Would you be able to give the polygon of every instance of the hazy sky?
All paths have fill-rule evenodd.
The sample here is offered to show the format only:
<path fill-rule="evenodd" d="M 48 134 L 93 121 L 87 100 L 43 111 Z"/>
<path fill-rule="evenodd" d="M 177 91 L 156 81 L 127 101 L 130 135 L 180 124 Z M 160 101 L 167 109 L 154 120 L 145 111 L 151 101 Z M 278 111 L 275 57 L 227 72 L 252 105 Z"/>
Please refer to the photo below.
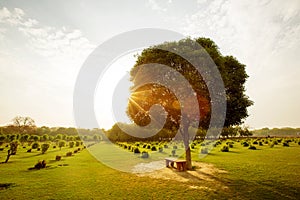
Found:
<path fill-rule="evenodd" d="M 73 90 L 77 74 L 82 64 L 95 47 L 115 35 L 138 28 L 162 28 L 176 31 L 187 36 L 198 37 L 209 37 L 218 45 L 222 54 L 227 55 L 234 55 L 239 61 L 247 66 L 247 72 L 250 76 L 246 85 L 247 93 L 255 103 L 249 110 L 250 117 L 245 122 L 252 128 L 289 126 L 294 127 L 300 127 L 300 61 L 300 0 L 253 0 L 249 1 L 227 0 L 169 1 L 147 0 L 102 1 L 90 0 L 48 0 L 40 1 L 0 0 L 0 124 L 6 124 L 17 115 L 29 116 L 36 120 L 37 125 L 58 126 L 75 126 L 73 116 Z M 134 62 L 133 57 L 128 56 L 116 62 L 114 66 L 120 74 L 125 74 Z M 108 128 L 114 123 L 110 118 L 110 110 L 106 109 L 96 114 L 102 126 Z M 106 103 L 110 103 L 109 98 Z"/>

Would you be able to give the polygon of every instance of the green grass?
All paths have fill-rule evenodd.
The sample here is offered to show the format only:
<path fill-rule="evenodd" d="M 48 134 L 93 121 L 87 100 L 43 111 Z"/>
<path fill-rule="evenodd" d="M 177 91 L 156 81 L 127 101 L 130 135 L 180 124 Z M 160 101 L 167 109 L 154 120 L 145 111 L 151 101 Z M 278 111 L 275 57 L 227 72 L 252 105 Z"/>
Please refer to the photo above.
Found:
<path fill-rule="evenodd" d="M 206 181 L 192 184 L 196 186 L 202 186 L 213 189 L 212 190 L 191 188 L 191 183 L 183 183 L 170 180 L 154 179 L 147 177 L 140 177 L 134 174 L 122 172 L 112 169 L 101 163 L 91 155 L 88 150 L 84 150 L 77 154 L 71 157 L 65 157 L 60 161 L 54 161 L 56 155 L 63 155 L 71 149 L 66 147 L 61 150 L 50 147 L 46 154 L 41 154 L 35 150 L 31 153 L 26 153 L 26 149 L 19 149 L 17 155 L 11 157 L 9 163 L 4 164 L 0 164 L 0 184 L 13 183 L 13 185 L 7 189 L 0 189 L 0 199 L 7 199 L 125 199 L 243 199 L 300 199 L 300 145 L 294 143 L 290 143 L 290 147 L 283 147 L 282 144 L 276 145 L 272 148 L 266 145 L 262 146 L 256 145 L 257 150 L 250 150 L 246 147 L 242 147 L 239 142 L 235 142 L 229 152 L 221 152 L 220 149 L 225 143 L 223 143 L 215 148 L 205 158 L 199 158 L 198 153 L 199 149 L 198 145 L 193 151 L 193 160 L 204 162 L 211 163 L 220 169 L 225 169 L 228 173 L 224 174 L 219 174 L 217 178 L 229 188 L 226 190 L 214 190 L 215 187 L 214 182 Z M 49 168 L 38 170 L 28 170 L 28 168 L 33 167 L 36 162 L 43 159 L 47 160 Z M 95 154 L 98 149 L 98 155 L 108 155 L 105 151 L 109 151 L 103 143 L 91 147 Z M 126 162 L 136 163 L 140 158 L 132 154 L 132 159 Z M 120 153 L 117 149 L 115 153 L 109 152 L 112 160 L 114 156 L 119 157 Z M 5 150 L 0 153 L 0 160 L 4 162 L 6 152 Z M 151 156 L 160 155 L 153 152 Z M 67 166 L 58 166 L 63 164 Z"/>

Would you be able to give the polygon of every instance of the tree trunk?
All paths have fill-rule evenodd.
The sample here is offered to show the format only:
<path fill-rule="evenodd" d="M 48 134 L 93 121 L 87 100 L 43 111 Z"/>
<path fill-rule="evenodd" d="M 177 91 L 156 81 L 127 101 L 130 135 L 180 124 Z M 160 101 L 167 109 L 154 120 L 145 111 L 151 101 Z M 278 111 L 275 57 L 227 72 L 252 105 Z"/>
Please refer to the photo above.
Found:
<path fill-rule="evenodd" d="M 11 150 L 8 150 L 7 159 L 6 157 L 5 163 L 7 163 L 11 155 Z"/>
<path fill-rule="evenodd" d="M 186 158 L 187 170 L 192 170 L 192 163 L 191 156 L 191 152 L 189 144 L 189 134 L 188 132 L 189 124 L 188 120 L 187 120 L 183 122 L 183 125 L 181 133 L 183 138 L 184 146 L 185 146 Z"/>

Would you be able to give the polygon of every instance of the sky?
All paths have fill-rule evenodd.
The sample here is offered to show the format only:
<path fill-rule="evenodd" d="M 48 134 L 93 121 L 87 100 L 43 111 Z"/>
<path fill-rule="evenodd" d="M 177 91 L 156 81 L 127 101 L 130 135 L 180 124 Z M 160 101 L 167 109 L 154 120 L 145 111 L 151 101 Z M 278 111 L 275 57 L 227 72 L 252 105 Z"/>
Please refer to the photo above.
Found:
<path fill-rule="evenodd" d="M 99 45 L 114 36 L 124 32 L 142 28 L 159 28 L 172 30 L 191 37 L 209 37 L 218 45 L 220 52 L 224 55 L 233 55 L 242 63 L 246 65 L 246 70 L 249 77 L 246 84 L 247 94 L 254 103 L 249 109 L 249 116 L 244 123 L 253 129 L 267 127 L 300 127 L 300 77 L 300 36 L 300 0 L 252 0 L 247 1 L 225 0 L 197 0 L 193 1 L 165 0 L 126 0 L 122 1 L 74 0 L 48 0 L 40 1 L 0 0 L 0 124 L 6 125 L 17 115 L 32 117 L 38 126 L 75 126 L 73 112 L 73 90 L 79 70 L 90 53 Z M 105 99 L 96 91 L 95 98 L 95 111 L 100 126 L 107 129 L 115 123 L 111 110 L 112 93 L 117 83 L 130 69 L 135 62 L 132 52 L 114 61 L 98 87 L 106 92 Z M 119 111 L 125 114 L 125 108 Z"/>

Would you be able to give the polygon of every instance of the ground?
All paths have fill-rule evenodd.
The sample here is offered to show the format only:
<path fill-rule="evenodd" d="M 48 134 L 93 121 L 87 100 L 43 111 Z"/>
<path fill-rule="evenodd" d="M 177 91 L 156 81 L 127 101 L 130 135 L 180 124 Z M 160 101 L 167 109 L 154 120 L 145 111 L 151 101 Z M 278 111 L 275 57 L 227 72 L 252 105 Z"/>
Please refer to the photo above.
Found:
<path fill-rule="evenodd" d="M 200 156 L 197 148 L 192 151 L 194 171 L 180 172 L 167 168 L 161 168 L 152 172 L 139 173 L 142 171 L 123 172 L 113 169 L 99 161 L 92 156 L 89 150 L 84 150 L 70 157 L 66 157 L 65 153 L 74 149 L 66 147 L 61 150 L 52 148 L 44 154 L 35 151 L 26 154 L 26 148 L 19 148 L 17 155 L 11 157 L 10 161 L 5 164 L 0 164 L 0 199 L 109 199 L 233 199 L 300 199 L 300 145 L 294 142 L 290 143 L 290 147 L 283 147 L 281 143 L 272 148 L 268 145 L 257 146 L 257 150 L 250 150 L 239 143 L 235 142 L 229 152 L 221 152 L 220 150 L 225 141 L 220 145 L 203 158 Z M 38 160 L 47 160 L 48 168 L 39 170 L 27 170 L 36 164 Z M 6 151 L 1 151 L 0 160 L 5 160 Z M 63 160 L 55 161 L 55 155 L 63 155 Z M 142 166 L 151 166 L 151 161 L 134 168 L 138 169 Z M 92 147 L 97 148 L 103 147 L 103 142 Z M 152 166 L 160 166 L 164 163 L 156 164 Z"/>

